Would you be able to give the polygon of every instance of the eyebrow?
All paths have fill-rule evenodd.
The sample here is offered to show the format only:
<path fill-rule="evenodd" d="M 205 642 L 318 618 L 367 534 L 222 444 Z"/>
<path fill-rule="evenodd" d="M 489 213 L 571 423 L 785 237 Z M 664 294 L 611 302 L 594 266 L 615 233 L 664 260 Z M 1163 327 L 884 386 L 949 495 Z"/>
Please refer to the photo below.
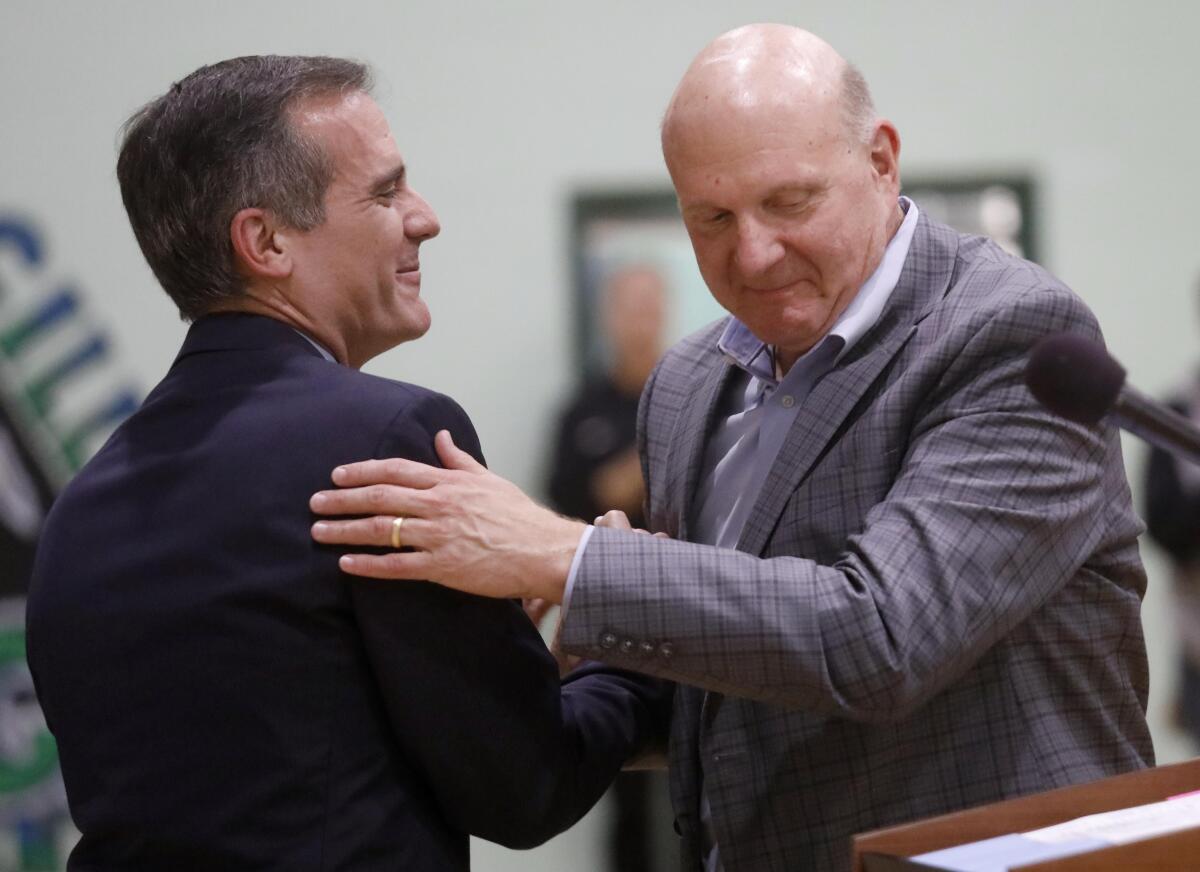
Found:
<path fill-rule="evenodd" d="M 788 197 L 799 197 L 805 199 L 810 199 L 822 193 L 826 187 L 823 183 L 803 181 L 804 182 L 787 182 L 769 190 L 762 198 L 762 202 L 769 202 Z M 676 202 L 683 216 L 697 215 L 708 212 L 726 211 L 725 207 L 707 200 L 703 200 L 686 206 L 677 197 Z"/>
<path fill-rule="evenodd" d="M 393 186 L 396 182 L 405 178 L 406 172 L 406 167 L 402 162 L 390 170 L 376 178 L 370 186 L 370 190 L 374 192 Z"/>
<path fill-rule="evenodd" d="M 683 217 L 698 216 L 709 213 L 725 211 L 723 208 L 707 202 L 703 202 L 685 206 L 679 204 L 680 213 Z"/>
<path fill-rule="evenodd" d="M 770 200 L 774 198 L 794 196 L 809 198 L 818 194 L 824 189 L 824 185 L 818 182 L 798 182 L 784 184 L 770 191 L 765 199 Z"/>

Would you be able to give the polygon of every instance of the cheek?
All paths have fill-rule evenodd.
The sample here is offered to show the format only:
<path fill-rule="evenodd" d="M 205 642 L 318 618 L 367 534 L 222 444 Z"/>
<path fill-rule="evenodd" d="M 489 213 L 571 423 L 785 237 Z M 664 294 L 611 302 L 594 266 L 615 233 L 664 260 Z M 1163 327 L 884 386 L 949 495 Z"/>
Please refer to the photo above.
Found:
<path fill-rule="evenodd" d="M 729 268 L 731 253 L 731 247 L 718 237 L 697 238 L 694 234 L 691 238 L 693 250 L 698 268 L 707 285 L 716 292 L 717 288 L 726 286 L 729 281 Z"/>
<path fill-rule="evenodd" d="M 833 281 L 836 285 L 836 280 L 858 270 L 861 259 L 862 238 L 857 236 L 843 224 L 831 221 L 826 227 L 814 228 L 818 231 L 810 235 L 807 250 L 812 261 L 817 266 L 826 282 Z"/>

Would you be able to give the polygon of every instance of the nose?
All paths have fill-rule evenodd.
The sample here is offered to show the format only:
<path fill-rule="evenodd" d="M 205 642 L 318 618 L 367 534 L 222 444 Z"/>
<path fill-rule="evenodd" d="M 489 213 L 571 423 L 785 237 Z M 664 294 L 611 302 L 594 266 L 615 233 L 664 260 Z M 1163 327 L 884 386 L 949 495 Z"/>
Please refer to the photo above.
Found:
<path fill-rule="evenodd" d="M 738 234 L 736 255 L 739 268 L 745 276 L 752 277 L 766 272 L 778 262 L 784 253 L 784 247 L 776 232 L 772 228 L 755 217 L 751 216 L 739 221 L 737 230 Z"/>
<path fill-rule="evenodd" d="M 426 200 L 418 193 L 410 189 L 412 201 L 411 206 L 405 217 L 404 226 L 406 236 L 417 241 L 423 241 L 437 236 L 440 231 L 440 223 L 435 213 Z"/>

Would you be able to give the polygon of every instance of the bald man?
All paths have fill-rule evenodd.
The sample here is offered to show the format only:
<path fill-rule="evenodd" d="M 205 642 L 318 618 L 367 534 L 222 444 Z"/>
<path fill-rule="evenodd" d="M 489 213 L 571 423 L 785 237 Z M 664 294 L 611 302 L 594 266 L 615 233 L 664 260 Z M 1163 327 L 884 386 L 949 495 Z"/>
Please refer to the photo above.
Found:
<path fill-rule="evenodd" d="M 324 514 L 374 514 L 363 520 L 319 522 L 313 532 L 320 541 L 385 545 L 398 515 L 411 553 L 343 556 L 346 570 L 371 577 L 424 578 L 490 596 L 538 596 L 564 602 L 560 641 L 566 651 L 678 681 L 669 753 L 674 806 L 687 870 L 846 870 L 852 833 L 1150 765 L 1154 756 L 1145 718 L 1147 671 L 1139 608 L 1145 580 L 1117 435 L 1111 427 L 1083 428 L 1043 414 L 1022 385 L 1026 350 L 1042 336 L 1066 330 L 1099 336 L 1094 316 L 1059 280 L 982 238 L 957 234 L 899 195 L 899 137 L 893 124 L 876 116 L 865 81 L 832 48 L 808 32 L 760 24 L 723 34 L 696 57 L 671 100 L 663 126 L 664 155 L 705 282 L 730 315 L 670 349 L 645 388 L 639 412 L 639 447 L 648 487 L 647 524 L 671 541 L 618 529 L 618 517 L 589 529 L 545 511 L 437 436 L 446 470 L 383 460 L 339 469 L 313 507 Z"/>

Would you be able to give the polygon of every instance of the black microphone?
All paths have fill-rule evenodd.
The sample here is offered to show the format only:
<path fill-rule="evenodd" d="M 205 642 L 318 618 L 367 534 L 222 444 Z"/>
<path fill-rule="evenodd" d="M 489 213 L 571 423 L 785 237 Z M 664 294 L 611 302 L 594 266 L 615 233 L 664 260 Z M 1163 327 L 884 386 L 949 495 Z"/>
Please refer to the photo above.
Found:
<path fill-rule="evenodd" d="M 1064 333 L 1048 337 L 1037 344 L 1031 354 L 1026 368 L 1025 381 L 1030 391 L 1041 404 L 1057 415 L 1082 424 L 1095 424 L 1111 412 L 1117 425 L 1157 447 L 1200 465 L 1200 430 L 1187 418 L 1144 394 L 1126 383 L 1126 371 L 1098 342 L 1077 334 Z"/>

